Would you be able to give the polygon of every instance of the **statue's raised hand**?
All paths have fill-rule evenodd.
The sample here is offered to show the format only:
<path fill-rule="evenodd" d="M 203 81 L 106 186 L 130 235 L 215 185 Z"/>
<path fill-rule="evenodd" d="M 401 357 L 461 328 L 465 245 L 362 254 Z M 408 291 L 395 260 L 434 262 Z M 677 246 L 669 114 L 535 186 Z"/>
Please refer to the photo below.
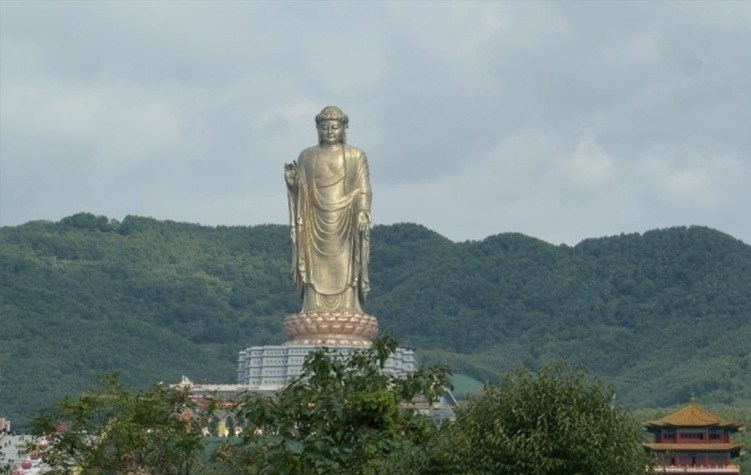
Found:
<path fill-rule="evenodd" d="M 288 163 L 284 165 L 284 172 L 285 180 L 289 188 L 290 187 L 296 187 L 298 178 L 297 176 L 296 163 Z"/>

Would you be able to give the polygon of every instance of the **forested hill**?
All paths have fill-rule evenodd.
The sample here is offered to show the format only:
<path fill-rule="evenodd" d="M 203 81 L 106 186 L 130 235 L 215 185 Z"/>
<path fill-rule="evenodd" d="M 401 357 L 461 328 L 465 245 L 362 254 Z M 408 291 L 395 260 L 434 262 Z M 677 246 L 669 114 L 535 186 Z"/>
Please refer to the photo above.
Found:
<path fill-rule="evenodd" d="M 751 245 L 703 227 L 676 228 L 587 240 L 573 247 L 552 245 L 520 234 L 504 234 L 458 244 L 414 223 L 373 228 L 371 277 L 373 288 L 365 308 L 403 345 L 416 347 L 424 360 L 446 362 L 456 371 L 486 380 L 521 364 L 532 368 L 554 357 L 577 362 L 616 385 L 618 400 L 628 407 L 650 407 L 684 403 L 693 395 L 703 402 L 751 406 Z M 290 278 L 288 232 L 285 226 L 209 227 L 129 216 L 120 222 L 82 212 L 57 222 L 36 222 L 0 229 L 0 415 L 20 420 L 64 394 L 77 393 L 104 373 L 120 370 L 127 382 L 143 386 L 159 381 L 177 382 L 183 373 L 200 382 L 234 382 L 237 351 L 252 344 L 281 344 L 283 317 L 300 309 Z"/>

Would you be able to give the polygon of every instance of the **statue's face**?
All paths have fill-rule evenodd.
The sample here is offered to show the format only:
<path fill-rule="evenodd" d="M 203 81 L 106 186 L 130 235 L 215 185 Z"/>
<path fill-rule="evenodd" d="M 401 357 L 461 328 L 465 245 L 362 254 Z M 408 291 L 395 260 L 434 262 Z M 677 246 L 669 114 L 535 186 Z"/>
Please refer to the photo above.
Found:
<path fill-rule="evenodd" d="M 344 142 L 345 127 L 343 123 L 337 120 L 328 119 L 321 122 L 317 125 L 318 135 L 320 144 L 332 145 L 342 143 Z"/>

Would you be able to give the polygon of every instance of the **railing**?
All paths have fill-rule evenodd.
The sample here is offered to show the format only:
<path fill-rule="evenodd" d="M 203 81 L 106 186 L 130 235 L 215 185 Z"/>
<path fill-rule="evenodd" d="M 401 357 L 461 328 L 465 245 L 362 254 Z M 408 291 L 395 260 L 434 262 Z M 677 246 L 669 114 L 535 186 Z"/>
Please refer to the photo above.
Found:
<path fill-rule="evenodd" d="M 691 474 L 713 473 L 722 474 L 740 474 L 740 466 L 729 464 L 731 465 L 705 465 L 701 466 L 697 465 L 687 466 L 678 466 L 672 465 L 666 466 L 662 465 L 656 466 L 654 468 L 655 473 L 674 474 L 682 474 L 680 473 Z"/>

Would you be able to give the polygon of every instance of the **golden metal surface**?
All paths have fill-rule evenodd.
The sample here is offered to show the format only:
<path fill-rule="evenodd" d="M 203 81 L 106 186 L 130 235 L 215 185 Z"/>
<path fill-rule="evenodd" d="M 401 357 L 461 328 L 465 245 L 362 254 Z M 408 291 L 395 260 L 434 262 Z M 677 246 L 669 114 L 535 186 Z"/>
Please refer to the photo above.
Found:
<path fill-rule="evenodd" d="M 368 270 L 370 248 L 371 200 L 372 196 L 367 159 L 364 151 L 346 144 L 346 132 L 350 119 L 337 107 L 327 106 L 315 118 L 319 144 L 301 151 L 297 161 L 284 165 L 284 176 L 287 183 L 292 247 L 292 272 L 295 285 L 302 297 L 302 309 L 299 314 L 288 316 L 284 323 L 289 344 L 342 345 L 368 345 L 378 332 L 377 319 L 362 312 L 362 304 L 370 288 Z"/>
<path fill-rule="evenodd" d="M 368 275 L 371 195 L 367 158 L 364 151 L 346 144 L 346 130 L 350 119 L 338 108 L 331 106 L 325 108 L 316 117 L 319 144 L 301 151 L 298 161 L 285 165 L 285 179 L 288 190 L 290 218 L 290 232 L 293 245 L 292 270 L 295 284 L 303 299 L 302 312 L 319 311 L 346 311 L 362 313 L 361 305 L 369 289 Z"/>
<path fill-rule="evenodd" d="M 287 339 L 286 344 L 340 345 L 357 346 L 369 346 L 372 339 L 378 334 L 378 326 L 376 318 L 362 313 L 342 312 L 312 311 L 289 316 L 285 319 L 284 326 Z"/>

